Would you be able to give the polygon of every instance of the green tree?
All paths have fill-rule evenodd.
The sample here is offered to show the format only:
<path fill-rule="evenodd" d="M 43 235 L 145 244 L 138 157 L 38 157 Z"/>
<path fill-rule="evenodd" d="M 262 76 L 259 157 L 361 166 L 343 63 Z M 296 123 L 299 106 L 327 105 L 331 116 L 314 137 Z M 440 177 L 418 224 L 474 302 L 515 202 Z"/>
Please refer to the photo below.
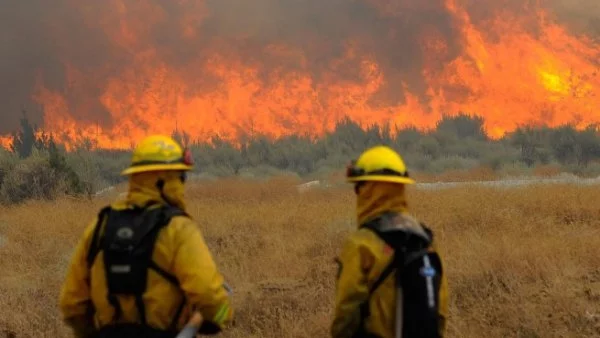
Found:
<path fill-rule="evenodd" d="M 511 136 L 511 141 L 512 145 L 518 147 L 520 150 L 520 160 L 528 166 L 531 167 L 539 162 L 543 164 L 549 163 L 552 157 L 551 151 L 547 145 L 550 143 L 549 139 L 550 129 L 543 127 L 534 128 L 532 127 L 518 128 Z"/>
<path fill-rule="evenodd" d="M 573 126 L 563 126 L 551 131 L 550 144 L 554 157 L 562 164 L 569 164 L 577 161 L 578 133 Z"/>
<path fill-rule="evenodd" d="M 416 150 L 418 146 L 420 141 L 423 136 L 424 135 L 414 127 L 408 127 L 408 128 L 397 131 L 394 144 L 402 151 L 411 151 Z"/>
<path fill-rule="evenodd" d="M 484 129 L 484 121 L 482 117 L 478 116 L 470 116 L 464 113 L 461 113 L 456 116 L 444 116 L 438 123 L 436 127 L 436 132 L 444 134 L 454 135 L 459 139 L 472 138 L 478 140 L 487 140 L 487 136 Z"/>
<path fill-rule="evenodd" d="M 438 158 L 441 154 L 441 147 L 437 139 L 429 135 L 422 138 L 419 142 L 419 151 L 428 159 L 434 159 Z"/>
<path fill-rule="evenodd" d="M 90 187 L 86 187 L 72 167 L 68 165 L 66 159 L 52 138 L 50 138 L 48 144 L 49 163 L 51 168 L 55 170 L 58 174 L 64 178 L 67 184 L 68 191 L 64 193 L 80 194 L 85 192 L 89 194 L 93 193 Z"/>
<path fill-rule="evenodd" d="M 18 154 L 20 158 L 26 158 L 30 156 L 34 147 L 36 143 L 36 136 L 37 126 L 31 124 L 27 116 L 25 111 L 21 111 L 23 115 L 20 120 L 20 130 L 12 133 L 12 140 L 13 140 L 11 149 L 14 153 Z"/>
<path fill-rule="evenodd" d="M 212 162 L 213 164 L 226 169 L 235 175 L 238 175 L 240 170 L 244 167 L 245 161 L 240 150 L 236 149 L 231 143 L 225 141 L 218 137 L 213 137 L 212 142 L 213 146 L 212 149 Z"/>
<path fill-rule="evenodd" d="M 591 125 L 577 134 L 577 143 L 576 154 L 578 165 L 582 167 L 587 167 L 592 160 L 600 157 L 600 139 L 598 136 L 597 128 L 595 125 Z"/>

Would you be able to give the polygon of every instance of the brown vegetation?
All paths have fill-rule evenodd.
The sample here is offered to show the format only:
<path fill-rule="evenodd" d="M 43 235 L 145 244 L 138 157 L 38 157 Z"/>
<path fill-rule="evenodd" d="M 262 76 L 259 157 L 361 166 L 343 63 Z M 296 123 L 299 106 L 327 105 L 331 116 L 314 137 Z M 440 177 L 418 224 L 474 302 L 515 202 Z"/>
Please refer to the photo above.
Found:
<path fill-rule="evenodd" d="M 445 258 L 451 293 L 451 312 L 449 322 L 449 337 L 513 337 L 600 336 L 600 273 L 598 262 L 600 255 L 600 190 L 595 187 L 536 186 L 494 190 L 490 188 L 462 188 L 434 191 L 410 190 L 411 205 L 415 214 L 435 230 Z M 315 190 L 299 195 L 291 180 L 279 179 L 265 183 L 230 181 L 195 185 L 188 190 L 189 210 L 199 223 L 221 269 L 234 288 L 237 317 L 235 326 L 223 337 L 326 337 L 332 311 L 335 268 L 333 260 L 345 235 L 354 229 L 354 198 L 350 188 L 343 190 Z M 108 199 L 91 201 L 66 198 L 53 202 L 30 202 L 17 206 L 0 208 L 0 337 L 11 332 L 17 337 L 67 337 L 69 332 L 61 325 L 56 305 L 59 289 L 71 251 L 86 223 Z"/>

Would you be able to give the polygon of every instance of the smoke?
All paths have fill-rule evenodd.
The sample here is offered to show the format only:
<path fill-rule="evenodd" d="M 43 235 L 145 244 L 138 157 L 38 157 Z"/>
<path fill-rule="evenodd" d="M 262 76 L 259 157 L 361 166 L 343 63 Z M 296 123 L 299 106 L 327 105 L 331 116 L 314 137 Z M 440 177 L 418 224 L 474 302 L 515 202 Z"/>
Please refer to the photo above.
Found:
<path fill-rule="evenodd" d="M 565 22 L 571 30 L 579 34 L 584 34 L 596 39 L 600 38 L 600 2 L 593 0 L 548 0 L 550 6 L 561 22 Z"/>
<path fill-rule="evenodd" d="M 51 43 L 43 37 L 43 26 L 41 20 L 45 17 L 44 7 L 51 7 L 40 1 L 16 1 L 3 0 L 0 13 L 0 132 L 10 130 L 16 126 L 22 109 L 28 107 L 30 111 L 28 115 L 39 121 L 41 117 L 41 110 L 31 110 L 30 97 L 38 68 L 54 73 L 52 77 L 60 79 L 61 73 L 56 71 L 59 64 L 52 50 Z M 52 7 L 47 9 L 52 12 Z M 9 6 L 12 10 L 6 10 Z"/>
<path fill-rule="evenodd" d="M 45 85 L 60 92 L 67 92 L 67 83 L 65 61 L 88 68 L 94 68 L 111 61 L 111 57 L 102 48 L 110 44 L 100 30 L 87 26 L 76 7 L 68 6 L 67 0 L 53 1 L 52 3 L 42 0 L 19 1 L 15 0 L 2 0 L 0 15 L 0 132 L 6 132 L 14 129 L 17 125 L 22 110 L 26 110 L 28 117 L 38 124 L 42 122 L 43 108 L 32 99 L 38 80 L 43 79 Z M 97 113 L 102 113 L 101 104 L 93 104 L 88 108 Z M 92 96 L 98 92 L 92 90 L 86 94 Z M 79 110 L 84 117 L 87 110 Z M 78 102 L 90 100 L 85 98 Z"/>
<path fill-rule="evenodd" d="M 346 57 L 350 46 L 359 54 L 376 61 L 385 77 L 385 85 L 372 99 L 371 105 L 389 105 L 404 101 L 403 84 L 413 93 L 421 94 L 422 101 L 426 99 L 422 70 L 425 62 L 432 62 L 432 51 L 424 47 L 423 39 L 433 36 L 445 45 L 444 53 L 435 54 L 433 65 L 442 65 L 459 55 L 463 48 L 456 20 L 447 10 L 443 0 L 213 0 L 197 1 L 191 0 L 89 1 L 67 0 L 0 0 L 3 9 L 0 13 L 0 134 L 17 128 L 20 111 L 24 108 L 35 122 L 42 123 L 43 109 L 35 99 L 40 83 L 46 88 L 64 95 L 70 113 L 77 121 L 110 125 L 114 119 L 99 99 L 108 85 L 107 79 L 125 73 L 130 74 L 129 79 L 143 89 L 149 67 L 169 66 L 169 72 L 186 81 L 189 95 L 217 86 L 220 78 L 202 71 L 204 65 L 218 57 L 256 68 L 265 82 L 282 72 L 301 72 L 310 74 L 316 87 L 334 74 L 338 81 L 355 81 L 361 78 L 361 57 Z M 552 6 L 557 6 L 567 19 L 585 13 L 591 24 L 578 29 L 584 30 L 599 26 L 592 21 L 600 12 L 595 0 L 580 0 L 580 7 L 554 0 Z M 467 8 L 484 22 L 499 6 L 491 7 L 481 1 L 469 0 Z M 586 11 L 578 10 L 585 3 Z"/>

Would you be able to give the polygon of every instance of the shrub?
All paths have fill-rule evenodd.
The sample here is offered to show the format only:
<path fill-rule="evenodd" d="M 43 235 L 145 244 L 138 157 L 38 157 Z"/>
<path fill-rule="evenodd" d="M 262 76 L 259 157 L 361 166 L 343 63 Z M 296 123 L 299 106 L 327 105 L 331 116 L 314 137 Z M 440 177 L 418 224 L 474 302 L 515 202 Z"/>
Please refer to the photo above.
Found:
<path fill-rule="evenodd" d="M 67 165 L 64 157 L 56 151 L 43 151 L 34 149 L 30 156 L 15 163 L 13 167 L 4 175 L 2 185 L 0 188 L 0 201 L 5 204 L 18 203 L 22 202 L 28 199 L 53 199 L 61 195 L 70 194 L 68 195 L 80 194 L 85 191 L 84 184 L 80 181 L 78 176 L 71 167 Z"/>
<path fill-rule="evenodd" d="M 484 123 L 483 117 L 475 116 L 470 116 L 464 113 L 460 114 L 452 117 L 448 116 L 444 116 L 437 124 L 436 132 L 454 136 L 459 139 L 465 139 L 469 138 L 477 140 L 488 140 L 483 127 Z"/>
<path fill-rule="evenodd" d="M 15 154 L 8 151 L 4 149 L 0 148 L 0 188 L 1 188 L 6 176 L 12 171 L 18 161 L 18 156 Z"/>
<path fill-rule="evenodd" d="M 49 165 L 48 158 L 38 155 L 32 155 L 18 162 L 5 177 L 0 192 L 0 198 L 5 203 L 18 203 L 28 199 L 49 199 L 55 196 L 58 189 L 60 189 L 57 185 L 65 183 L 58 180 L 54 171 Z"/>
<path fill-rule="evenodd" d="M 97 156 L 91 152 L 80 150 L 69 155 L 66 159 L 68 167 L 72 169 L 70 175 L 76 174 L 81 183 L 82 188 L 84 193 L 89 195 L 93 194 L 97 191 L 110 185 L 103 177 L 99 162 L 102 158 Z"/>
<path fill-rule="evenodd" d="M 430 163 L 429 172 L 436 173 L 442 173 L 446 171 L 463 170 L 469 169 L 479 165 L 479 161 L 472 159 L 463 158 L 458 156 L 448 156 L 450 157 L 445 157 L 435 160 Z"/>

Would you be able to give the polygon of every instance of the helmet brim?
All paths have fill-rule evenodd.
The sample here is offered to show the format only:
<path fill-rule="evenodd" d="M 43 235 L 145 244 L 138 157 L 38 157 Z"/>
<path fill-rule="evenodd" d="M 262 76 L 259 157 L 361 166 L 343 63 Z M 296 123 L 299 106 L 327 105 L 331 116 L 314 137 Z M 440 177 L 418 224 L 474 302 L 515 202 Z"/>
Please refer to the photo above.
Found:
<path fill-rule="evenodd" d="M 187 165 L 177 163 L 179 164 L 153 164 L 149 165 L 133 166 L 126 169 L 121 173 L 122 176 L 126 176 L 130 175 L 144 172 L 161 171 L 190 171 L 194 167 Z"/>
<path fill-rule="evenodd" d="M 386 175 L 365 175 L 361 176 L 353 177 L 347 179 L 347 182 L 359 182 L 364 181 L 387 182 L 403 184 L 415 184 L 416 182 L 412 179 L 407 177 L 403 177 Z"/>

